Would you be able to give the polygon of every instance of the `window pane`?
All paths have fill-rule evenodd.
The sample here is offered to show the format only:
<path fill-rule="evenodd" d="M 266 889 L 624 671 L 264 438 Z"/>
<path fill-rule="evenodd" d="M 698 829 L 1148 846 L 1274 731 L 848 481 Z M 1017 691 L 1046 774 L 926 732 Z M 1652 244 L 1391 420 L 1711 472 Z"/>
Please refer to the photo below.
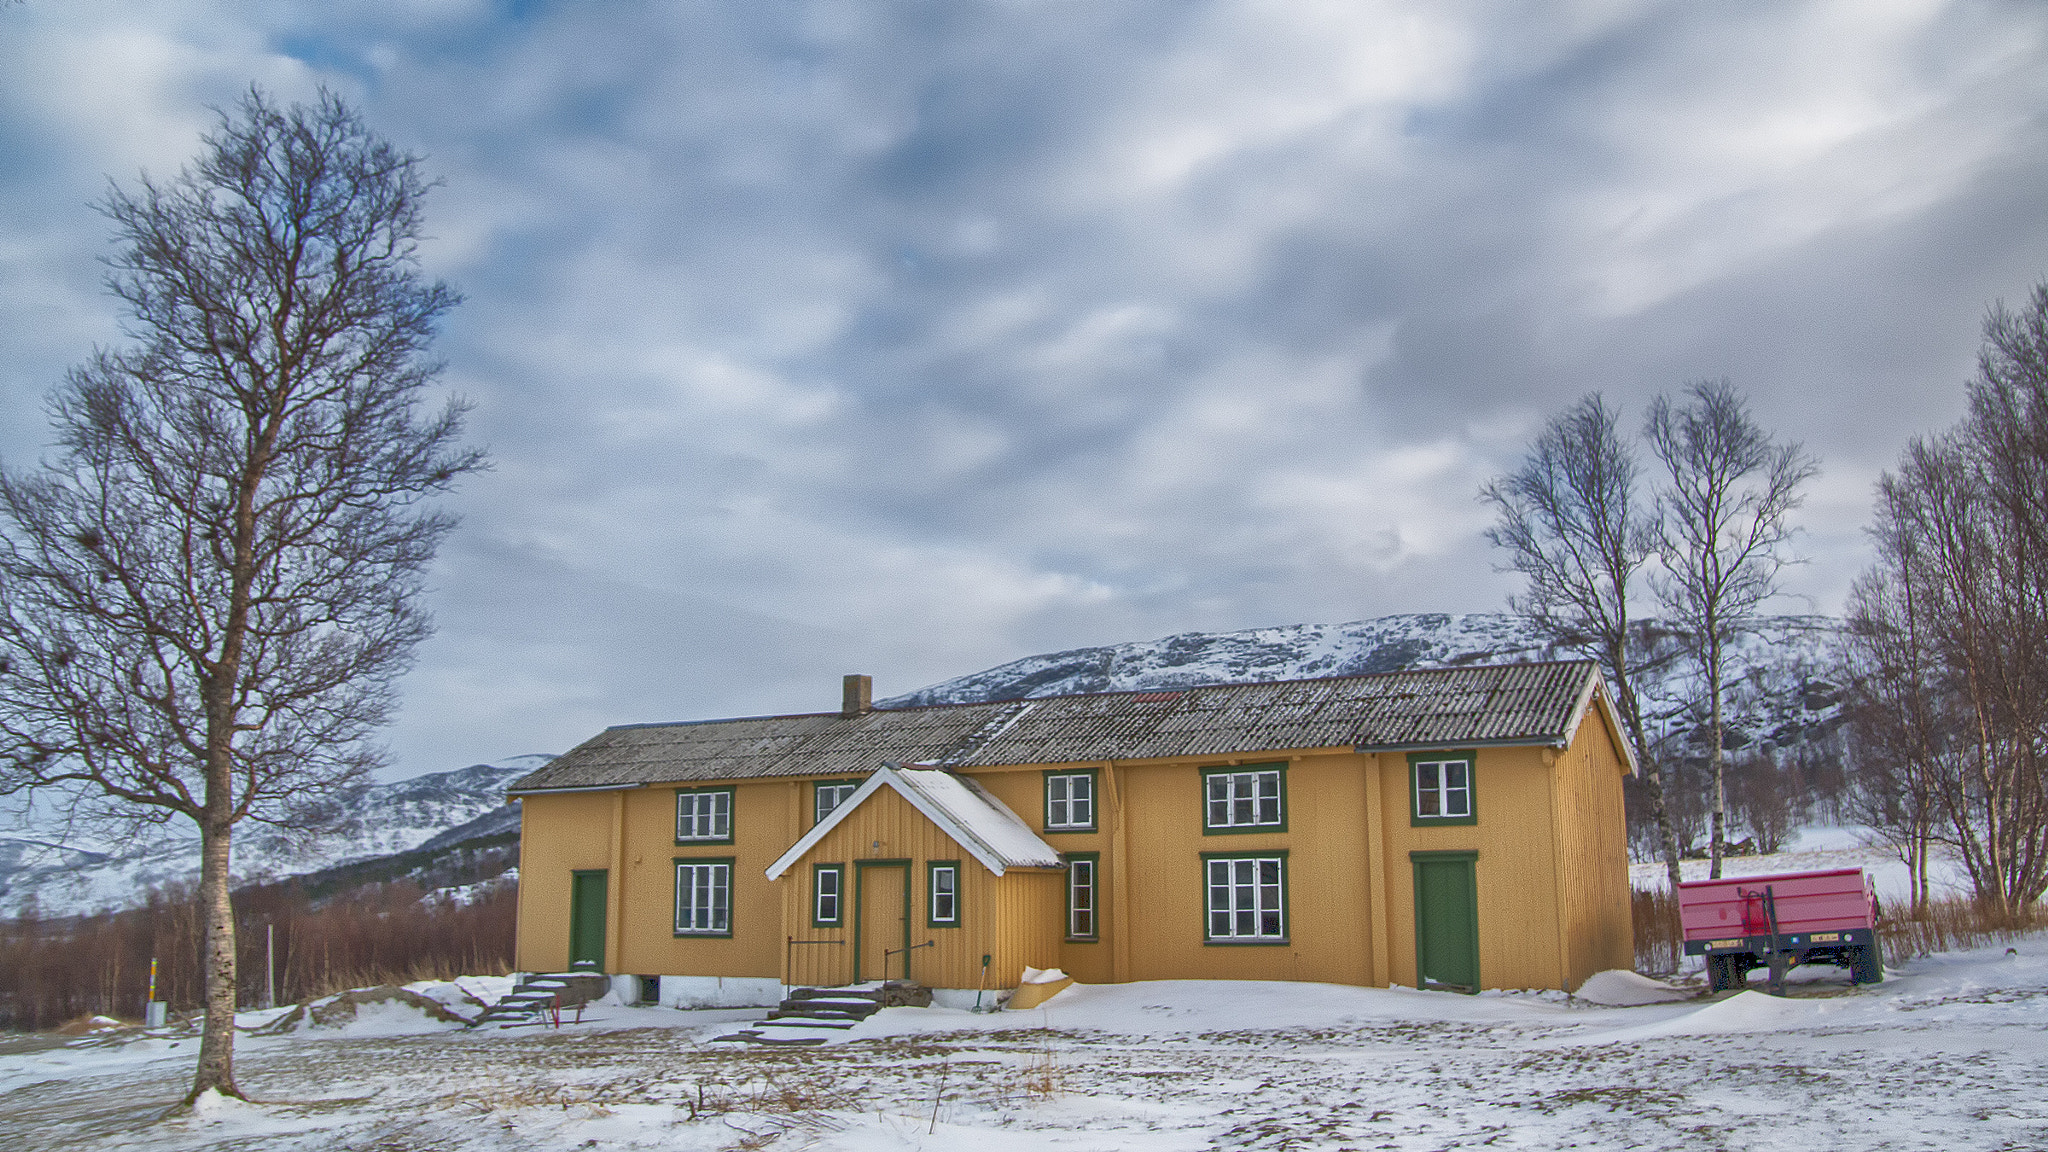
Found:
<path fill-rule="evenodd" d="M 1087 776 L 1055 776 L 1048 778 L 1048 827 L 1070 827 L 1085 826 L 1091 822 L 1086 795 Z"/>
<path fill-rule="evenodd" d="M 1095 866 L 1093 860 L 1077 860 L 1069 862 L 1069 935 L 1076 937 L 1091 937 L 1095 935 L 1094 908 Z"/>
<path fill-rule="evenodd" d="M 1280 820 L 1280 776 L 1278 772 L 1258 773 L 1257 780 L 1259 803 L 1258 822 L 1264 824 L 1278 824 Z"/>

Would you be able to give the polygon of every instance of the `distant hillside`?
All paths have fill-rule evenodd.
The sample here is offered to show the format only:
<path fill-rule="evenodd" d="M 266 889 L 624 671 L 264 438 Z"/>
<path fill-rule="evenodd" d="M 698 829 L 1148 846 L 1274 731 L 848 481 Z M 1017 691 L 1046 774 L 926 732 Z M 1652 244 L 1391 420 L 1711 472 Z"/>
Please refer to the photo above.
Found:
<path fill-rule="evenodd" d="M 354 865 L 436 851 L 462 841 L 503 840 L 518 827 L 518 809 L 503 800 L 508 783 L 553 759 L 547 755 L 529 755 L 365 788 L 345 828 L 304 842 L 265 835 L 250 826 L 236 841 L 237 884 L 345 870 Z M 24 839 L 0 839 L 0 914 L 14 915 L 32 893 L 40 915 L 66 915 L 127 906 L 149 887 L 197 879 L 197 839 L 179 839 L 124 853 L 91 852 Z M 372 866 L 364 875 L 391 870 Z"/>
<path fill-rule="evenodd" d="M 1571 655 L 1548 646 L 1523 617 L 1502 613 L 1398 615 L 1340 624 L 1302 624 L 1231 632 L 1195 633 L 1027 657 L 879 702 L 884 706 L 986 701 L 1096 692 L 1161 690 L 1203 685 L 1366 674 L 1408 669 L 1556 659 Z M 1839 722 L 1839 687 L 1829 678 L 1830 654 L 1841 623 L 1824 616 L 1775 616 L 1731 647 L 1728 663 L 1728 736 L 1732 747 L 1793 748 L 1831 733 Z M 1653 735 L 1681 746 L 1692 743 L 1700 722 L 1695 710 L 1703 697 L 1688 661 L 1680 659 L 1675 637 L 1652 620 L 1643 628 L 1637 685 Z"/>

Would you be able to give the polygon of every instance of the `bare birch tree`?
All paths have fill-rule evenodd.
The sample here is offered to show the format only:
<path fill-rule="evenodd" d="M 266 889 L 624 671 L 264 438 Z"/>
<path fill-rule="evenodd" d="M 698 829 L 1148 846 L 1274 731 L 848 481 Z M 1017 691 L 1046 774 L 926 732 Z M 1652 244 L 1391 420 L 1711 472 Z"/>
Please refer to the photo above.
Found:
<path fill-rule="evenodd" d="M 1864 581 L 1884 579 L 1899 586 L 1894 599 L 1911 603 L 1880 620 L 1916 623 L 1924 644 L 1911 663 L 1878 664 L 1859 687 L 1864 700 L 1879 706 L 1909 693 L 1924 693 L 1938 712 L 1925 723 L 1948 737 L 1941 754 L 1928 763 L 1942 814 L 1937 839 L 1957 850 L 1979 900 L 2009 918 L 2048 892 L 2048 283 L 2035 287 L 2027 308 L 2016 313 L 1998 305 L 1990 313 L 1966 419 L 1943 435 L 1910 444 L 1897 471 L 1882 478 L 1878 494 L 1879 568 Z"/>
<path fill-rule="evenodd" d="M 1669 620 L 1685 628 L 1706 683 L 1710 766 L 1710 877 L 1719 878 L 1726 842 L 1724 659 L 1727 642 L 1754 627 L 1760 605 L 1776 593 L 1778 573 L 1789 560 L 1783 549 L 1794 529 L 1787 518 L 1801 503 L 1800 487 L 1818 471 L 1817 463 L 1796 443 L 1777 443 L 1752 420 L 1745 399 L 1724 380 L 1689 384 L 1684 405 L 1675 408 L 1666 396 L 1655 399 L 1648 414 L 1646 436 L 1669 482 L 1658 497 L 1658 546 L 1663 572 L 1655 583 Z"/>
<path fill-rule="evenodd" d="M 1916 916 L 1924 911 L 1931 895 L 1928 871 L 1932 847 L 1940 834 L 1942 779 L 1951 774 L 1958 733 L 1927 606 L 1916 590 L 1924 581 L 1916 542 L 1884 516 L 1880 503 L 1880 523 L 1873 531 L 1880 559 L 1851 589 L 1843 646 L 1849 699 L 1848 725 L 1858 769 L 1849 796 L 1853 816 L 1891 845 L 1908 869 L 1910 906 Z"/>
<path fill-rule="evenodd" d="M 382 761 L 371 737 L 394 709 L 394 684 L 432 624 L 419 605 L 424 570 L 453 520 L 421 503 L 484 461 L 459 444 L 462 404 L 421 412 L 440 365 L 428 356 L 435 325 L 458 297 L 421 274 L 416 253 L 426 181 L 417 157 L 392 149 L 335 96 L 281 109 L 255 89 L 204 140 L 204 152 L 175 179 L 110 190 L 104 206 L 122 246 L 107 283 L 126 311 L 129 346 L 99 351 L 52 392 L 48 405 L 58 444 L 40 466 L 0 475 L 0 791 L 68 794 L 74 804 L 109 801 L 156 820 L 191 819 L 200 834 L 206 1016 L 191 1099 L 210 1089 L 238 1096 L 232 1063 L 237 971 L 230 889 L 233 829 L 244 820 L 294 827 L 324 818 L 335 795 Z"/>
<path fill-rule="evenodd" d="M 1509 609 L 1528 618 L 1552 643 L 1598 661 L 1615 692 L 1617 704 L 1643 770 L 1643 780 L 1673 891 L 1680 880 L 1678 839 L 1665 801 L 1662 771 L 1646 733 L 1634 680 L 1630 610 L 1634 579 L 1655 552 L 1656 529 L 1637 497 L 1639 465 L 1633 444 L 1619 430 L 1618 415 L 1596 391 L 1548 421 L 1518 469 L 1487 484 L 1480 498 L 1496 508 L 1496 525 L 1486 531 L 1489 541 L 1509 554 L 1508 568 L 1526 577 L 1525 592 L 1509 598 Z"/>

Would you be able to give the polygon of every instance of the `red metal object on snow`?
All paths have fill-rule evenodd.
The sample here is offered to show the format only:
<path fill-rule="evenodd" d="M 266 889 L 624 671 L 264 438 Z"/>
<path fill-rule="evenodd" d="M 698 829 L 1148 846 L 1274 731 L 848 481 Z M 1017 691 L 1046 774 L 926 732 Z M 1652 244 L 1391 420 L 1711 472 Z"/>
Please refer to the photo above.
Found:
<path fill-rule="evenodd" d="M 1850 969 L 1854 983 L 1882 981 L 1882 962 L 1875 930 L 1879 907 L 1872 882 L 1862 868 L 1845 868 L 1681 882 L 1678 893 L 1685 954 L 1705 956 L 1713 990 L 1744 987 L 1751 968 L 1772 967 L 1774 990 L 1781 990 L 1783 971 L 1802 963 L 1831 963 Z"/>

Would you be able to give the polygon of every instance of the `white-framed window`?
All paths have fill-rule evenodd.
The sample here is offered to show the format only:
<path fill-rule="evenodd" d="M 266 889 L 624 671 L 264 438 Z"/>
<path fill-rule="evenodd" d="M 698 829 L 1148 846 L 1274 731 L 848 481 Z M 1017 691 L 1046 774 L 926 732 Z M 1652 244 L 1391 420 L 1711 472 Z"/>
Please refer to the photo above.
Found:
<path fill-rule="evenodd" d="M 1093 771 L 1060 773 L 1048 772 L 1045 776 L 1045 828 L 1049 831 L 1093 831 L 1096 824 L 1095 788 L 1096 776 Z"/>
<path fill-rule="evenodd" d="M 1470 822 L 1475 816 L 1471 761 L 1468 754 L 1455 755 L 1411 756 L 1414 797 L 1414 817 L 1419 822 Z"/>
<path fill-rule="evenodd" d="M 814 785 L 814 824 L 823 822 L 836 808 L 847 801 L 861 785 L 859 781 L 822 781 Z"/>
<path fill-rule="evenodd" d="M 677 795 L 676 839 L 678 843 L 732 842 L 732 825 L 733 790 L 729 788 L 679 790 Z"/>
<path fill-rule="evenodd" d="M 1098 857 L 1091 853 L 1070 855 L 1067 859 L 1067 937 L 1074 939 L 1091 940 L 1097 938 L 1097 879 Z"/>
<path fill-rule="evenodd" d="M 928 867 L 929 915 L 928 923 L 932 926 L 957 926 L 959 922 L 959 867 L 957 862 L 931 862 Z"/>
<path fill-rule="evenodd" d="M 1213 943 L 1278 942 L 1286 940 L 1285 907 L 1285 855 L 1278 854 L 1255 856 L 1213 856 L 1205 858 L 1207 901 L 1207 939 Z"/>
<path fill-rule="evenodd" d="M 1277 764 L 1243 768 L 1213 769 L 1204 772 L 1205 808 L 1205 831 L 1285 830 L 1284 770 Z"/>
<path fill-rule="evenodd" d="M 842 924 L 842 911 L 844 871 L 841 865 L 814 865 L 814 926 L 836 926 Z"/>
<path fill-rule="evenodd" d="M 733 862 L 729 859 L 714 860 L 676 860 L 675 931 L 676 935 L 731 935 L 731 882 Z"/>

